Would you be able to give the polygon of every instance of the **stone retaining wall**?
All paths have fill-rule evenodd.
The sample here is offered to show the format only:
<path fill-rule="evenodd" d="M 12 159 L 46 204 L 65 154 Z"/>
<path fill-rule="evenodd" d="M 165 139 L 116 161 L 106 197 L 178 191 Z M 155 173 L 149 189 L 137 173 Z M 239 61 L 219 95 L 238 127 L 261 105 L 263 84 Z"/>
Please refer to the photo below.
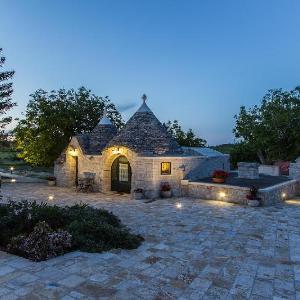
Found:
<path fill-rule="evenodd" d="M 184 196 L 199 198 L 207 200 L 217 200 L 221 201 L 241 204 L 246 205 L 247 203 L 247 199 L 246 197 L 249 192 L 249 188 L 243 187 L 239 187 L 227 185 L 223 185 L 211 183 L 195 182 L 188 182 L 188 184 L 185 180 L 182 184 L 182 192 Z M 261 198 L 263 206 L 268 206 L 273 205 L 280 202 L 285 199 L 288 199 L 293 197 L 299 193 L 299 180 L 292 180 L 267 188 L 259 190 L 259 197 Z M 285 195 L 284 197 L 283 192 Z"/>

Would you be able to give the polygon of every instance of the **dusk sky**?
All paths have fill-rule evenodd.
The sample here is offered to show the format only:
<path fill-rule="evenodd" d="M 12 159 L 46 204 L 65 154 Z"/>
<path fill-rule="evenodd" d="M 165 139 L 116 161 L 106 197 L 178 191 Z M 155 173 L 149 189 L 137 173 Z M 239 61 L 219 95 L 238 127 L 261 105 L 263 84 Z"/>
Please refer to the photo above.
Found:
<path fill-rule="evenodd" d="M 185 129 L 191 128 L 211 145 L 233 142 L 234 116 L 242 105 L 250 106 L 258 103 L 269 88 L 278 88 L 291 89 L 300 84 L 300 0 L 229 1 L 200 1 L 152 0 L 88 1 L 61 0 L 51 1 L 22 1 L 2 0 L 0 16 L 0 43 L 7 60 L 6 69 L 15 69 L 14 87 L 15 91 L 13 97 L 19 106 L 12 111 L 14 116 L 21 116 L 21 112 L 25 110 L 30 94 L 40 88 L 47 90 L 85 86 L 95 94 L 101 96 L 109 96 L 121 112 L 125 120 L 139 107 L 142 93 L 148 94 L 148 105 L 162 122 L 177 119 Z"/>

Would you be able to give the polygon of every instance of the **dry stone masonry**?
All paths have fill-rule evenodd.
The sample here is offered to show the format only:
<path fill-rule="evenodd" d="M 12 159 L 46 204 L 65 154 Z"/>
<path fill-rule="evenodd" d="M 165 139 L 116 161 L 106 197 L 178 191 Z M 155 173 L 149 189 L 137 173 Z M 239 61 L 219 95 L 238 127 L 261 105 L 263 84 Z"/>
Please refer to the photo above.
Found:
<path fill-rule="evenodd" d="M 238 176 L 239 178 L 254 179 L 258 179 L 259 177 L 259 165 L 258 163 L 248 162 L 239 162 L 238 165 Z"/>

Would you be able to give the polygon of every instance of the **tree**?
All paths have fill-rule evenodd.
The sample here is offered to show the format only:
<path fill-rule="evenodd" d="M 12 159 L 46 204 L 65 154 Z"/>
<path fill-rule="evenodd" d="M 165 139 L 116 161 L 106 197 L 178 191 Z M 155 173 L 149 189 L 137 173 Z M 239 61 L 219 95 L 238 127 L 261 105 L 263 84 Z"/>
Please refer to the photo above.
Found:
<path fill-rule="evenodd" d="M 41 89 L 32 94 L 26 109 L 25 119 L 20 121 L 14 131 L 16 139 L 16 147 L 20 152 L 19 157 L 23 159 L 29 164 L 37 166 L 51 166 L 54 161 L 67 145 L 71 137 L 79 133 L 89 132 L 95 127 L 103 113 L 105 107 L 108 115 L 112 121 L 118 128 L 122 127 L 123 123 L 121 116 L 109 99 L 108 97 L 99 97 L 92 94 L 91 91 L 81 86 L 76 92 L 74 89 L 69 90 L 61 89 L 57 91 L 52 91 L 49 93 Z"/>
<path fill-rule="evenodd" d="M 4 116 L 8 111 L 9 110 L 17 104 L 13 102 L 11 98 L 12 92 L 13 94 L 12 82 L 8 82 L 13 78 L 15 72 L 13 71 L 1 71 L 6 60 L 5 56 L 1 58 L 2 48 L 0 48 L 0 141 L 3 141 L 4 137 L 4 130 L 7 125 L 11 122 L 12 118 L 7 116 Z"/>
<path fill-rule="evenodd" d="M 246 144 L 251 150 L 256 152 L 261 163 L 270 163 L 277 160 L 292 160 L 300 155 L 300 87 L 296 87 L 293 91 L 282 91 L 282 89 L 269 90 L 267 94 L 263 98 L 260 106 L 256 105 L 248 110 L 242 105 L 239 114 L 235 116 L 236 124 L 233 132 L 238 140 Z"/>
<path fill-rule="evenodd" d="M 177 120 L 172 121 L 168 121 L 165 125 L 168 131 L 177 141 L 181 146 L 194 147 L 205 147 L 207 143 L 207 141 L 201 138 L 195 136 L 194 132 L 190 129 L 185 133 L 182 129 Z"/>

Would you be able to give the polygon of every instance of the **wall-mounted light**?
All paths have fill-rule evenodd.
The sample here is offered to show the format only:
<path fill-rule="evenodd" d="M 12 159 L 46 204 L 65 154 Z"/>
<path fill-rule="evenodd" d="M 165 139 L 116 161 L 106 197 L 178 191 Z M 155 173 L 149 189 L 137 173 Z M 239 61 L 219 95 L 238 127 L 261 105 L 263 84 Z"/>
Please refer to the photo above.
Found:
<path fill-rule="evenodd" d="M 14 178 L 10 180 L 12 181 L 10 182 L 15 183 L 16 181 L 16 179 Z"/>
<path fill-rule="evenodd" d="M 114 155 L 122 153 L 121 152 L 121 151 L 119 147 L 115 148 L 112 150 L 112 152 Z"/>
<path fill-rule="evenodd" d="M 75 147 L 71 146 L 70 145 L 68 153 L 72 156 L 78 156 L 77 149 Z"/>
<path fill-rule="evenodd" d="M 286 199 L 287 197 L 287 195 L 284 191 L 281 195 L 282 199 Z"/>

